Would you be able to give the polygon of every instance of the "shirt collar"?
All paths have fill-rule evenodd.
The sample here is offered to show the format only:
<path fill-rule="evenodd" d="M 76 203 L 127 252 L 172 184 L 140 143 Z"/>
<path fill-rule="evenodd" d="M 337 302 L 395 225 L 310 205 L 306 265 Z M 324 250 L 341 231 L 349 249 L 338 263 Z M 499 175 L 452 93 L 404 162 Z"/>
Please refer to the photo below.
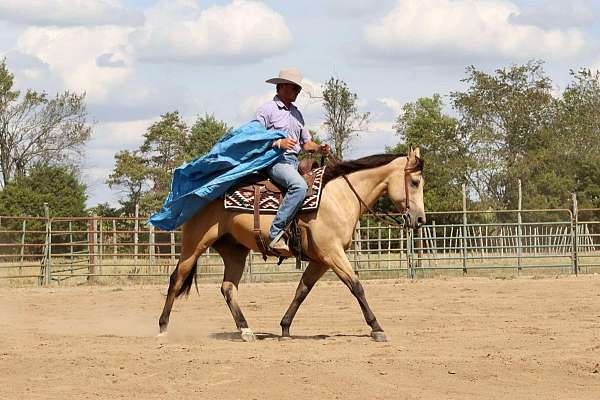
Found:
<path fill-rule="evenodd" d="M 282 108 L 288 110 L 288 109 L 278 96 L 279 95 L 275 95 L 273 99 L 279 108 L 282 109 Z M 294 104 L 290 104 L 290 106 L 289 110 L 291 110 L 295 108 L 295 106 Z"/>

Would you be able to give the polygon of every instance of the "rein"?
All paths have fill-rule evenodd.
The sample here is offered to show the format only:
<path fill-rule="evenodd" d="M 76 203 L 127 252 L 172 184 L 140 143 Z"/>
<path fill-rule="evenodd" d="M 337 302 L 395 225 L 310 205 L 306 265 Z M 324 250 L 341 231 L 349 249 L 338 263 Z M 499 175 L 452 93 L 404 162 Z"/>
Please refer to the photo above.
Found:
<path fill-rule="evenodd" d="M 354 187 L 349 180 L 346 175 L 342 175 L 342 176 L 359 201 L 359 203 L 363 205 L 374 217 L 382 221 L 387 224 L 391 222 L 383 218 L 373 211 L 364 201 L 357 192 Z M 403 228 L 407 225 L 404 220 L 400 221 L 394 216 L 384 211 L 384 215 L 394 221 L 391 224 L 397 227 Z"/>
<path fill-rule="evenodd" d="M 409 160 L 407 155 L 406 165 L 404 169 L 405 202 L 404 209 L 401 211 L 403 220 L 402 221 L 387 212 L 383 212 L 384 216 L 388 218 L 387 220 L 376 213 L 368 206 L 360 196 L 345 174 L 342 175 L 342 176 L 359 201 L 359 203 L 363 206 L 376 218 L 384 222 L 402 228 L 406 227 L 406 217 L 410 209 L 408 184 L 409 174 L 417 171 L 416 167 L 408 168 Z M 335 159 L 333 160 L 339 161 L 331 155 L 329 156 Z M 323 163 L 323 157 L 320 162 Z"/>

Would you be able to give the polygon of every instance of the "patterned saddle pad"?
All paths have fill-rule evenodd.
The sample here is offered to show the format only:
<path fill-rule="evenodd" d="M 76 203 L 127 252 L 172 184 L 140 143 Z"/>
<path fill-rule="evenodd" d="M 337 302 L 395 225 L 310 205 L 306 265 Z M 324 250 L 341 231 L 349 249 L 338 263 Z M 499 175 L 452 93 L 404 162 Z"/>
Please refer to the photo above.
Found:
<path fill-rule="evenodd" d="M 254 200 L 255 192 L 252 186 L 246 186 L 242 187 L 234 187 L 224 195 L 224 203 L 225 209 L 248 212 L 252 213 L 254 210 Z M 322 185 L 322 179 L 326 166 L 324 166 L 310 171 L 314 178 L 312 185 L 312 194 L 310 189 L 299 212 L 307 212 L 315 210 L 319 207 Z M 273 192 L 265 189 L 260 191 L 260 213 L 275 214 L 279 207 L 284 193 Z"/>

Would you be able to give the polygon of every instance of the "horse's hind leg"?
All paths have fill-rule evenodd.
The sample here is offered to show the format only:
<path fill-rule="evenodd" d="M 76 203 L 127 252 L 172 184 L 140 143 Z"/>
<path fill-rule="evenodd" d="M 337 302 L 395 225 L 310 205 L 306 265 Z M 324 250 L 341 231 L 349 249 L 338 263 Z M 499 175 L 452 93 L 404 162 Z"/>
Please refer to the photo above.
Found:
<path fill-rule="evenodd" d="M 183 231 L 183 242 L 181 255 L 177 266 L 170 276 L 170 282 L 163 310 L 159 319 L 160 335 L 165 335 L 167 330 L 170 315 L 174 300 L 178 297 L 189 293 L 192 284 L 195 276 L 197 258 L 218 238 L 218 229 L 216 225 L 202 229 L 196 227 L 190 229 L 184 225 Z"/>
<path fill-rule="evenodd" d="M 322 264 L 319 264 L 311 261 L 303 274 L 296 290 L 294 298 L 281 321 L 282 333 L 281 338 L 289 338 L 290 336 L 289 329 L 296 313 L 300 306 L 311 290 L 316 282 L 321 278 L 323 274 L 327 271 L 328 267 Z"/>
<path fill-rule="evenodd" d="M 245 247 L 235 241 L 229 236 L 225 236 L 212 245 L 222 257 L 225 265 L 223 282 L 221 288 L 221 292 L 230 310 L 236 325 L 237 329 L 241 332 L 241 336 L 244 341 L 254 341 L 255 337 L 244 316 L 238 303 L 238 285 L 244 271 L 245 263 L 249 250 Z"/>
<path fill-rule="evenodd" d="M 372 330 L 371 333 L 371 337 L 376 341 L 387 341 L 385 334 L 368 304 L 363 287 L 353 270 L 351 265 L 344 251 L 340 249 L 341 250 L 329 253 L 326 259 L 326 264 L 330 265 L 333 270 L 343 283 L 349 288 L 351 292 L 357 299 L 363 313 L 365 320 Z"/>

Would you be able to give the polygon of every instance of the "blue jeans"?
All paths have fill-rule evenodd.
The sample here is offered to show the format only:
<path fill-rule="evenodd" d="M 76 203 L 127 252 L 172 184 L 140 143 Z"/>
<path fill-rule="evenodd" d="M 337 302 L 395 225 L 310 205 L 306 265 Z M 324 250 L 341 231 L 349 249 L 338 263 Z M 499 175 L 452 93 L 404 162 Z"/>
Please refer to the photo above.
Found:
<path fill-rule="evenodd" d="M 287 190 L 287 191 L 272 223 L 269 233 L 270 240 L 272 240 L 290 223 L 302 204 L 307 192 L 307 184 L 303 177 L 299 174 L 298 169 L 299 160 L 295 154 L 283 154 L 272 166 L 268 167 L 266 171 L 270 178 Z"/>

